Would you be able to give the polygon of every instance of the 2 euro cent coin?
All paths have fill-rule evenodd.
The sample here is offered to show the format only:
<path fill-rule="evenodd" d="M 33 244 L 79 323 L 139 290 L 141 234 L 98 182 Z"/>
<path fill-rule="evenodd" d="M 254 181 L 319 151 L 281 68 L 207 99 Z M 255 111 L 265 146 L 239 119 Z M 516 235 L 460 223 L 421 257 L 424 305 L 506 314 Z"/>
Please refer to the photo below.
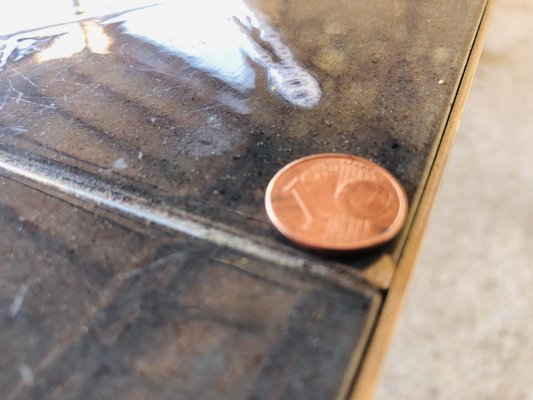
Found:
<path fill-rule="evenodd" d="M 369 160 L 356 156 L 341 154 L 318 154 L 299 159 L 282 168 L 271 180 L 266 190 L 265 203 L 267 214 L 274 227 L 288 239 L 301 246 L 315 250 L 349 251 L 372 247 L 385 243 L 397 235 L 405 223 L 408 212 L 408 201 L 403 187 L 391 173 Z"/>

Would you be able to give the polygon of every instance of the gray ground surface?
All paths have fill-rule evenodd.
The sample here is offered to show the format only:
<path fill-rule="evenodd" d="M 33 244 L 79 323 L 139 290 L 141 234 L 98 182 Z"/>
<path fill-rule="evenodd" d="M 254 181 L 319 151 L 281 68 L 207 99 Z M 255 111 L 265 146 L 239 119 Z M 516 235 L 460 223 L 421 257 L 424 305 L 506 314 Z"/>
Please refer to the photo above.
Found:
<path fill-rule="evenodd" d="M 428 399 L 533 399 L 533 162 L 533 0 L 499 0 L 496 4 L 487 41 L 428 231 L 423 249 L 376 396 L 377 400 Z"/>

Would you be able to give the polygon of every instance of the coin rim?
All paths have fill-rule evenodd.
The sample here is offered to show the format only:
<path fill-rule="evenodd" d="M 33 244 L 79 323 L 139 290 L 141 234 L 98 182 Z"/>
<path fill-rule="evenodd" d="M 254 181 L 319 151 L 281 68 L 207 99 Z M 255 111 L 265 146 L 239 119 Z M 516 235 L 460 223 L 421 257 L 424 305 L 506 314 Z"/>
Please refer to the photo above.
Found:
<path fill-rule="evenodd" d="M 361 157 L 348 154 L 338 153 L 321 153 L 302 157 L 291 162 L 278 171 L 271 179 L 265 191 L 265 207 L 267 215 L 272 225 L 286 238 L 299 245 L 306 248 L 320 250 L 345 251 L 351 251 L 371 248 L 385 243 L 393 239 L 401 230 L 404 226 L 408 216 L 408 199 L 405 191 L 403 187 L 396 177 L 386 169 L 372 161 Z M 388 177 L 396 191 L 399 201 L 399 209 L 396 218 L 390 225 L 386 233 L 384 234 L 351 244 L 328 245 L 326 246 L 319 243 L 303 239 L 298 235 L 291 233 L 290 229 L 287 229 L 276 214 L 272 205 L 272 192 L 276 183 L 279 179 L 286 171 L 299 164 L 310 161 L 317 158 L 343 158 L 358 161 L 377 169 L 387 177 Z"/>

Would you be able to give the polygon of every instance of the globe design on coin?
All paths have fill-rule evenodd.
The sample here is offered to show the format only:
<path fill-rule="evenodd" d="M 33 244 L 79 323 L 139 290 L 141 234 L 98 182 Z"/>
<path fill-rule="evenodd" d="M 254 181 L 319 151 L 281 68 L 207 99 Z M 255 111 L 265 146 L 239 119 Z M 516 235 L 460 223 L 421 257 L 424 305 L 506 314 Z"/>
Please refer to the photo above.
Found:
<path fill-rule="evenodd" d="M 348 214 L 364 218 L 371 218 L 379 215 L 386 211 L 392 204 L 392 195 L 384 186 L 372 181 L 359 181 L 355 182 L 350 182 L 338 188 L 335 197 L 339 208 Z"/>
<path fill-rule="evenodd" d="M 371 161 L 355 156 L 340 154 L 320 154 L 300 159 L 288 165 L 277 173 L 271 181 L 266 191 L 265 204 L 268 216 L 275 227 L 289 239 L 302 246 L 315 249 L 344 251 L 361 249 L 381 244 L 393 238 L 400 230 L 405 222 L 407 214 L 407 197 L 401 185 L 389 172 Z"/>

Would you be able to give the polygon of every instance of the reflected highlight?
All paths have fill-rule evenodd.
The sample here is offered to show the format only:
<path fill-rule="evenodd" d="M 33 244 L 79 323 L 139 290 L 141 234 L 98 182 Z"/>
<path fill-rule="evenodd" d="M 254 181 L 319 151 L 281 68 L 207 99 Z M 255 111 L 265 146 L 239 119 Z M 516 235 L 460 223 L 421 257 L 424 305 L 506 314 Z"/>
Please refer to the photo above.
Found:
<path fill-rule="evenodd" d="M 160 4 L 150 8 L 124 13 L 106 23 L 119 23 L 124 33 L 158 46 L 168 52 L 180 56 L 196 68 L 206 71 L 240 91 L 255 89 L 255 72 L 250 60 L 267 71 L 270 90 L 278 94 L 291 104 L 304 108 L 310 108 L 318 105 L 322 94 L 318 83 L 315 78 L 298 63 L 288 46 L 284 44 L 280 36 L 259 13 L 253 11 L 241 0 L 231 0 L 223 2 L 212 0 L 184 0 Z"/>
<path fill-rule="evenodd" d="M 86 49 L 96 54 L 107 54 L 110 50 L 112 40 L 105 30 L 105 25 L 117 24 L 122 33 L 151 44 L 171 54 L 182 58 L 196 69 L 206 72 L 242 93 L 256 88 L 256 71 L 264 70 L 268 78 L 268 90 L 295 106 L 303 108 L 312 108 L 319 104 L 322 94 L 319 83 L 297 60 L 290 48 L 284 42 L 281 36 L 265 17 L 248 7 L 243 0 L 180 0 L 144 5 L 140 8 L 126 10 L 127 5 L 140 6 L 139 0 L 124 0 L 123 10 L 113 9 L 113 16 L 87 16 L 81 1 L 76 8 L 76 21 L 23 33 L 18 33 L 0 40 L 0 70 L 9 62 L 14 62 L 35 53 L 38 62 L 71 57 Z"/>

